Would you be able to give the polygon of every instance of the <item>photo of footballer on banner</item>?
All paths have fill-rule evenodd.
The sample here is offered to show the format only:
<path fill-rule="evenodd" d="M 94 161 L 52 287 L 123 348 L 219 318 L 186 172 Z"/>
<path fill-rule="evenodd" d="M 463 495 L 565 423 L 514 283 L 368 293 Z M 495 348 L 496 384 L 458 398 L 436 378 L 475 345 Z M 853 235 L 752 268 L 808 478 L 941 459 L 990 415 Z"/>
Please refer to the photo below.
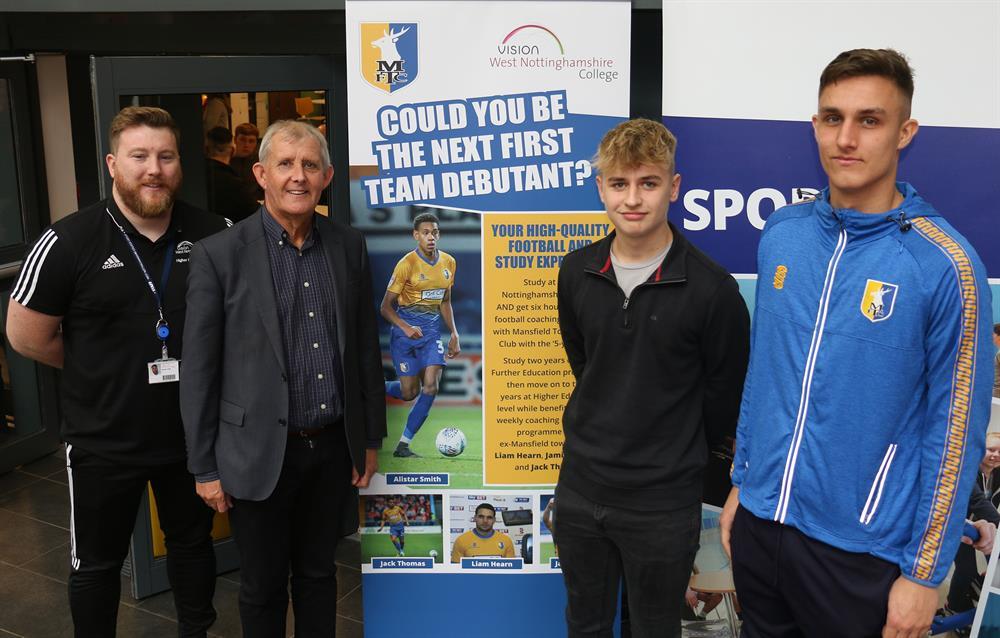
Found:
<path fill-rule="evenodd" d="M 491 494 L 487 495 L 458 494 L 450 497 L 449 518 L 451 545 L 451 562 L 460 565 L 462 569 L 490 569 L 497 570 L 520 569 L 526 564 L 533 564 L 533 516 L 531 508 L 532 499 L 530 495 Z"/>
<path fill-rule="evenodd" d="M 395 267 L 380 307 L 382 317 L 391 324 L 390 350 L 398 380 L 386 383 L 386 395 L 404 401 L 416 400 L 408 415 L 405 428 L 393 453 L 396 458 L 420 458 L 408 446 L 425 421 L 437 394 L 442 372 L 447 359 L 454 359 L 461 351 L 451 300 L 456 271 L 456 260 L 436 247 L 440 237 L 439 218 L 429 211 L 417 216 L 413 222 L 413 235 L 418 247 L 402 257 Z M 447 330 L 447 347 L 444 346 L 442 327 Z"/>
<path fill-rule="evenodd" d="M 380 327 L 386 381 L 388 442 L 379 455 L 379 466 L 387 485 L 416 486 L 397 477 L 448 474 L 423 486 L 481 487 L 481 445 L 482 399 L 479 372 L 481 356 L 481 283 L 478 216 L 473 216 L 472 223 L 453 223 L 447 220 L 457 212 L 413 206 L 413 222 L 390 219 L 379 229 L 386 233 L 369 238 L 369 248 L 374 278 L 381 280 Z"/>
<path fill-rule="evenodd" d="M 376 565 L 382 568 L 427 568 L 442 562 L 442 496 L 429 494 L 395 494 L 373 495 L 361 496 L 360 505 L 362 564 Z M 406 562 L 379 560 L 387 558 L 406 558 L 415 560 Z"/>
<path fill-rule="evenodd" d="M 553 539 L 553 531 L 556 523 L 555 500 L 554 494 L 542 494 L 539 500 L 539 509 L 540 523 L 537 550 L 539 554 L 539 564 L 549 566 L 554 569 L 559 568 L 558 549 Z"/>

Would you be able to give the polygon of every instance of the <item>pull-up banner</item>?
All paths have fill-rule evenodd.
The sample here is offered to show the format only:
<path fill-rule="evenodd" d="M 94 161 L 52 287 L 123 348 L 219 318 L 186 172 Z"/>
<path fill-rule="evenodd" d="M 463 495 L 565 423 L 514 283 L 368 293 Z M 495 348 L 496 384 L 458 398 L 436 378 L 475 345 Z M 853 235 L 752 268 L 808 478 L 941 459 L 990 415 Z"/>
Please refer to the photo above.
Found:
<path fill-rule="evenodd" d="M 346 3 L 352 223 L 366 233 L 381 316 L 403 319 L 407 332 L 381 321 L 389 435 L 379 457 L 379 473 L 362 498 L 362 564 L 366 635 L 405 633 L 440 636 L 562 635 L 565 598 L 557 554 L 542 517 L 562 462 L 562 410 L 573 384 L 558 330 L 554 285 L 563 255 L 604 236 L 611 230 L 598 197 L 590 161 L 603 134 L 629 113 L 630 4 L 624 2 L 392 2 L 350 0 Z M 434 213 L 440 235 L 430 244 L 419 245 L 412 224 L 421 213 Z"/>

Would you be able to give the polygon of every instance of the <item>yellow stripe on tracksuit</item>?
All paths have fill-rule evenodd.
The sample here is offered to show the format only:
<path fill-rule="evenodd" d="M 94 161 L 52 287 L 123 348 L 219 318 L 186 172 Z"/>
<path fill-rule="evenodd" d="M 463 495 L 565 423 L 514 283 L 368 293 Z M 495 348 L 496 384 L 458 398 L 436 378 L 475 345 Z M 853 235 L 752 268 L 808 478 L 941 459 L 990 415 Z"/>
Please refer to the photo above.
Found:
<path fill-rule="evenodd" d="M 962 308 L 962 331 L 952 377 L 948 416 L 949 421 L 943 458 L 937 476 L 929 515 L 911 574 L 915 578 L 926 580 L 930 578 L 939 560 L 941 543 L 955 499 L 963 460 L 969 421 L 977 344 L 978 310 L 978 292 L 973 264 L 963 247 L 944 231 L 925 217 L 910 220 L 920 235 L 939 248 L 952 262 L 958 279 Z"/>

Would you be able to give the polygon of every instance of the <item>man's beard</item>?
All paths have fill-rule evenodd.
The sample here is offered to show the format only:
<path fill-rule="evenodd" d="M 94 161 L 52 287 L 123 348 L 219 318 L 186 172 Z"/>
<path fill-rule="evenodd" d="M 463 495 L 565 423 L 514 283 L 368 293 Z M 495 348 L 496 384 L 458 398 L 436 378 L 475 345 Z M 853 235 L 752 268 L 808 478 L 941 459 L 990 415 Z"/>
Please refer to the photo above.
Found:
<path fill-rule="evenodd" d="M 174 186 L 164 182 L 155 182 L 163 189 L 163 193 L 154 197 L 143 197 L 141 192 L 143 184 L 137 182 L 134 186 L 130 186 L 115 178 L 114 182 L 116 190 L 129 211 L 143 218 L 157 218 L 171 210 L 175 200 L 176 193 L 180 186 L 180 180 Z"/>

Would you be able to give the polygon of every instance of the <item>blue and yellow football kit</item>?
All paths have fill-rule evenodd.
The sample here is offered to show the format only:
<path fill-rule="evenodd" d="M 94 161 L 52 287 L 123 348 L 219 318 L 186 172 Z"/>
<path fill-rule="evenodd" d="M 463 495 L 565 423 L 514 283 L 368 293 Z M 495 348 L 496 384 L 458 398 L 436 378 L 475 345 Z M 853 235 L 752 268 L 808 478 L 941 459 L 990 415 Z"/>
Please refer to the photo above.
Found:
<path fill-rule="evenodd" d="M 456 265 L 455 258 L 439 250 L 435 262 L 428 261 L 417 249 L 407 254 L 397 263 L 389 283 L 387 290 L 398 295 L 398 315 L 408 324 L 421 329 L 423 336 L 418 339 L 409 339 L 396 325 L 390 328 L 390 349 L 398 376 L 414 376 L 427 367 L 433 365 L 445 366 L 446 345 L 442 343 L 440 326 L 441 304 L 454 283 Z"/>
<path fill-rule="evenodd" d="M 401 506 L 395 506 L 389 507 L 384 510 L 382 516 L 384 524 L 389 524 L 390 535 L 400 537 L 404 534 L 405 528 L 405 514 Z"/>
<path fill-rule="evenodd" d="M 389 524 L 389 529 L 390 539 L 400 556 L 404 555 L 404 548 L 405 542 L 404 537 L 406 521 L 405 513 L 403 509 L 400 505 L 393 505 L 383 510 L 382 517 L 382 522 L 383 526 Z"/>
<path fill-rule="evenodd" d="M 515 554 L 514 545 L 510 537 L 505 533 L 495 530 L 484 536 L 476 529 L 471 529 L 459 536 L 454 542 L 451 558 L 451 563 L 459 563 L 463 557 L 491 557 L 514 558 Z"/>

